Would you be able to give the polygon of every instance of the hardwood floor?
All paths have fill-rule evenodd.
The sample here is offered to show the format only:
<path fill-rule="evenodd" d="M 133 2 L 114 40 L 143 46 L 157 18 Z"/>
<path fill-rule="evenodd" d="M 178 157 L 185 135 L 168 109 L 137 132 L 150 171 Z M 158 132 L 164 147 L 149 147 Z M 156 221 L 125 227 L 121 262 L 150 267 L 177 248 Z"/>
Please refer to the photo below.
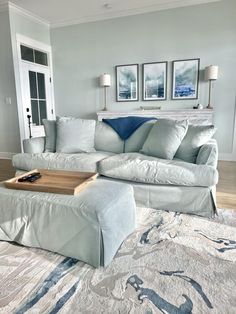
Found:
<path fill-rule="evenodd" d="M 217 207 L 222 208 L 236 209 L 236 162 L 232 162 L 220 161 L 218 165 L 219 175 L 219 182 L 217 186 Z M 14 170 L 11 164 L 11 160 L 6 160 L 0 159 L 0 181 L 5 180 L 14 176 Z"/>
<path fill-rule="evenodd" d="M 14 176 L 15 172 L 14 168 L 12 166 L 11 160 L 5 159 L 0 159 L 0 181 L 3 181 L 10 178 Z"/>

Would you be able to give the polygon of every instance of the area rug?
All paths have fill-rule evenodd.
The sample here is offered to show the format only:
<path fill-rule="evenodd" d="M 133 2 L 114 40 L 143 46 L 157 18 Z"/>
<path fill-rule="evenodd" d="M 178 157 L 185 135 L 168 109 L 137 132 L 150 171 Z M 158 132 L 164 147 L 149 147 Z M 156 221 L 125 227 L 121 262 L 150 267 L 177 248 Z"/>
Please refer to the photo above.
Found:
<path fill-rule="evenodd" d="M 137 229 L 122 245 L 112 263 L 106 268 L 95 269 L 88 265 L 72 258 L 68 258 L 43 250 L 26 248 L 21 246 L 0 241 L 0 313 L 49 313 L 53 314 L 58 313 L 118 313 L 123 314 L 182 313 L 236 313 L 236 211 L 219 210 L 219 216 L 215 219 L 211 220 L 189 215 L 170 213 L 150 209 L 138 208 L 137 213 Z"/>

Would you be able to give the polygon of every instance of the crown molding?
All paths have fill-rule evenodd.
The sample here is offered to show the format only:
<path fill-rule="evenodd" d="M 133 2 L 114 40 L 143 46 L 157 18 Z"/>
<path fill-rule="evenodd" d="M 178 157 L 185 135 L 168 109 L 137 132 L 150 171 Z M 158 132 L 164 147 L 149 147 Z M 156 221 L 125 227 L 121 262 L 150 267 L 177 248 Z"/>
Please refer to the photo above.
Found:
<path fill-rule="evenodd" d="M 31 12 L 20 7 L 16 5 L 11 2 L 8 2 L 9 11 L 10 10 L 15 11 L 15 12 L 24 17 L 32 21 L 45 26 L 49 28 L 50 27 L 50 23 L 46 20 L 36 15 Z"/>
<path fill-rule="evenodd" d="M 223 0 L 176 0 L 178 1 L 169 0 L 164 3 L 155 5 L 145 6 L 141 8 L 131 9 L 105 13 L 106 14 L 98 14 L 87 16 L 82 17 L 77 19 L 65 20 L 57 22 L 51 23 L 50 24 L 51 28 L 56 28 L 68 26 L 85 23 L 105 20 L 123 17 L 148 13 L 158 11 L 171 9 L 197 5 L 210 3 L 222 1 Z"/>

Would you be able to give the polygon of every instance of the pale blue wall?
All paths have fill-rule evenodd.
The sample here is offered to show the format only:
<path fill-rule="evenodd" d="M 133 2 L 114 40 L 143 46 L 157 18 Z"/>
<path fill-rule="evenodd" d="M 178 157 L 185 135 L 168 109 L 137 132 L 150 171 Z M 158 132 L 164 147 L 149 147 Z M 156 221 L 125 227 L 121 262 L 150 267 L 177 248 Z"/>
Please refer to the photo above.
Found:
<path fill-rule="evenodd" d="M 104 72 L 112 74 L 113 85 L 109 90 L 109 109 L 122 111 L 139 108 L 140 105 L 153 105 L 153 102 L 116 103 L 115 98 L 115 75 L 114 66 L 120 64 L 139 63 L 201 57 L 201 71 L 208 65 L 213 64 L 219 65 L 220 72 L 218 81 L 214 83 L 213 96 L 213 101 L 215 109 L 215 123 L 218 128 L 217 136 L 221 153 L 230 153 L 232 149 L 233 123 L 234 119 L 236 90 L 236 16 L 236 0 L 228 0 L 209 4 L 156 12 L 154 13 L 127 17 L 92 23 L 83 24 L 59 28 L 51 30 L 51 41 L 53 49 L 55 93 L 56 101 L 56 110 L 58 115 L 75 115 L 83 117 L 95 117 L 95 112 L 103 108 L 102 91 L 98 86 L 97 77 Z M 207 104 L 207 86 L 206 82 L 201 81 L 200 86 L 199 97 L 198 101 L 170 101 L 171 75 L 171 66 L 169 62 L 168 89 L 168 101 L 159 102 L 163 109 L 168 108 L 190 108 L 197 103 Z"/>
<path fill-rule="evenodd" d="M 14 75 L 13 60 L 11 51 L 12 51 L 11 43 L 10 28 L 9 14 L 6 10 L 5 12 L 0 12 L 0 156 L 2 152 L 3 153 L 15 152 L 19 151 L 20 147 L 19 129 L 17 109 L 16 98 Z M 6 97 L 11 97 L 11 104 L 6 104 Z"/>
<path fill-rule="evenodd" d="M 17 53 L 16 34 L 20 34 L 50 45 L 50 32 L 48 27 L 34 21 L 18 13 L 13 8 L 4 12 L 0 12 L 0 81 L 0 156 L 4 153 L 14 153 L 21 151 L 20 135 L 17 102 L 17 98 L 21 97 L 19 87 L 19 73 L 17 59 Z M 11 97 L 11 104 L 6 105 L 6 97 Z M 18 86 L 14 83 L 18 82 Z"/>
<path fill-rule="evenodd" d="M 15 38 L 16 34 L 20 34 L 43 43 L 46 44 L 50 45 L 50 33 L 49 28 L 48 26 L 22 15 L 23 14 L 19 13 L 13 8 L 14 9 L 10 9 L 10 18 L 11 30 L 12 40 L 15 41 Z"/>

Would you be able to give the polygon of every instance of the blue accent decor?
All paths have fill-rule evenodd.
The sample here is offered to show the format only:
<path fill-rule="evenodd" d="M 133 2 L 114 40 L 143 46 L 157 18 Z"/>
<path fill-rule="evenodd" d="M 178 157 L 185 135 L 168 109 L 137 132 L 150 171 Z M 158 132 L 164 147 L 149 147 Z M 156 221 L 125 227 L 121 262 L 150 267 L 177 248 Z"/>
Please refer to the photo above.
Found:
<path fill-rule="evenodd" d="M 157 120 L 156 118 L 152 117 L 151 118 L 145 117 L 140 117 L 128 116 L 130 117 L 126 117 L 111 119 L 103 119 L 102 121 L 107 124 L 115 130 L 118 134 L 122 140 L 126 140 L 143 124 L 148 121 L 153 120 Z"/>
<path fill-rule="evenodd" d="M 79 279 L 67 292 L 67 293 L 62 296 L 57 302 L 55 306 L 50 312 L 49 314 L 54 314 L 58 313 L 58 312 L 71 297 L 76 291 L 80 281 Z"/>
<path fill-rule="evenodd" d="M 29 310 L 31 308 L 45 295 L 46 295 L 50 288 L 51 288 L 57 284 L 61 278 L 62 278 L 66 275 L 68 270 L 72 267 L 78 263 L 78 260 L 73 258 L 65 258 L 60 264 L 56 266 L 56 267 L 49 275 L 44 281 L 41 286 L 36 292 L 34 296 L 25 304 L 18 310 L 17 309 L 16 314 L 23 314 Z"/>

